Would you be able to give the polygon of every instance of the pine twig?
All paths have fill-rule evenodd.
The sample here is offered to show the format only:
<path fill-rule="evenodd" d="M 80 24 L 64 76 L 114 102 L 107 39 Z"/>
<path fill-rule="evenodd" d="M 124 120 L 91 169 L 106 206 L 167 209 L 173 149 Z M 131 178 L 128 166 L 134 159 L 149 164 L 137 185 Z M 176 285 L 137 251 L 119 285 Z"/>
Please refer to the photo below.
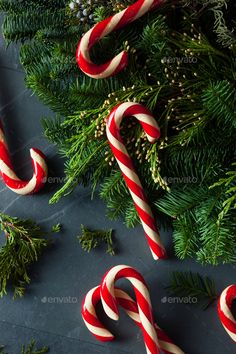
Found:
<path fill-rule="evenodd" d="M 170 286 L 167 287 L 167 290 L 173 295 L 195 297 L 198 301 L 193 303 L 201 304 L 202 308 L 205 310 L 217 299 L 217 295 L 215 287 L 215 283 L 208 277 L 203 277 L 198 273 L 187 272 L 183 272 L 175 271 L 172 275 Z"/>
<path fill-rule="evenodd" d="M 97 248 L 98 247 L 103 243 L 107 243 L 107 248 L 106 253 L 108 253 L 113 256 L 115 255 L 112 236 L 113 231 L 112 229 L 104 231 L 105 230 L 94 230 L 92 231 L 88 229 L 83 225 L 81 225 L 82 235 L 77 236 L 78 239 L 81 245 L 83 250 L 89 252 L 93 249 Z"/>
<path fill-rule="evenodd" d="M 23 345 L 21 349 L 21 354 L 44 354 L 49 352 L 49 347 L 47 347 L 45 346 L 40 349 L 36 349 L 35 346 L 36 342 L 33 338 L 28 345 L 28 346 Z M 1 345 L 0 348 L 0 353 L 3 354 L 8 354 L 8 353 L 4 351 L 5 346 L 3 345 Z"/>
<path fill-rule="evenodd" d="M 220 217 L 222 217 L 226 214 L 227 214 L 230 209 L 236 209 L 236 164 L 235 162 L 231 164 L 232 168 L 233 169 L 227 172 L 226 171 L 226 176 L 223 178 L 219 179 L 219 181 L 210 186 L 210 189 L 224 185 L 227 189 L 225 193 L 227 198 L 223 203 L 223 209 L 220 214 Z"/>
<path fill-rule="evenodd" d="M 35 347 L 36 341 L 33 339 L 27 347 L 24 345 L 23 345 L 21 350 L 21 354 L 41 354 L 48 353 L 50 348 L 45 346 L 40 349 L 36 349 Z"/>

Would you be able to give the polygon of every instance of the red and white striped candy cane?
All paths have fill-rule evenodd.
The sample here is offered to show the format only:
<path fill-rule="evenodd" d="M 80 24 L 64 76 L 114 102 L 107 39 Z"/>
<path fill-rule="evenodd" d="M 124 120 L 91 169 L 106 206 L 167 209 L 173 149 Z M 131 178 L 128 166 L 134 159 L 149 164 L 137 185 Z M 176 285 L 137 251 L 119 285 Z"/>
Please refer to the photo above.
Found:
<path fill-rule="evenodd" d="M 142 186 L 138 176 L 135 171 L 132 161 L 128 154 L 120 134 L 120 127 L 122 120 L 126 117 L 130 117 L 132 116 L 137 118 L 141 124 L 145 132 L 150 143 L 154 143 L 160 136 L 160 131 L 156 121 L 150 111 L 140 104 L 130 102 L 126 102 L 115 107 L 110 114 L 107 120 L 106 131 L 108 140 L 111 148 L 121 170 L 132 197 L 141 221 L 154 259 L 162 258 L 166 258 L 166 253 L 164 247 L 161 242 L 159 233 L 150 207 L 147 200 Z"/>
<path fill-rule="evenodd" d="M 155 328 L 153 315 L 151 302 L 148 289 L 145 281 L 141 274 L 133 268 L 128 266 L 121 265 L 111 268 L 106 274 L 103 279 L 101 286 L 101 298 L 104 310 L 108 317 L 114 320 L 119 320 L 118 303 L 115 296 L 115 283 L 118 279 L 123 278 L 128 279 L 131 283 L 135 292 L 140 320 L 142 324 L 142 330 L 147 353 L 156 354 L 160 354 L 160 346 L 158 341 L 157 334 Z"/>
<path fill-rule="evenodd" d="M 101 299 L 100 291 L 101 287 L 97 286 L 89 291 L 86 296 L 83 302 L 82 309 L 82 316 L 85 324 L 90 332 L 99 340 L 105 342 L 114 340 L 114 335 L 108 330 L 105 327 L 100 321 L 97 316 L 96 311 L 96 306 Z M 138 308 L 136 302 L 125 292 L 119 288 L 115 287 L 115 295 L 116 299 L 119 304 L 126 312 L 133 321 L 142 329 L 142 322 L 141 324 Z M 178 346 L 176 346 L 173 342 L 166 334 L 162 329 L 155 324 L 155 327 L 159 343 L 160 349 L 166 354 L 185 354 Z"/>
<path fill-rule="evenodd" d="M 47 176 L 47 165 L 45 161 L 45 157 L 43 153 L 39 150 L 34 148 L 30 149 L 30 153 L 34 172 L 33 177 L 28 181 L 23 181 L 19 179 L 13 170 L 13 167 L 10 160 L 10 156 L 7 145 L 2 125 L 0 122 L 0 172 L 3 180 L 7 187 L 16 193 L 22 195 L 26 195 L 35 193 L 39 191 L 43 187 L 46 182 Z"/>
<path fill-rule="evenodd" d="M 100 321 L 97 316 L 96 311 L 96 306 L 101 299 L 101 286 L 98 286 L 89 291 L 85 298 L 83 302 L 82 309 L 82 316 L 85 323 L 90 332 L 99 340 L 104 342 L 113 340 L 114 338 L 113 334 L 108 330 L 104 326 Z M 136 303 L 127 293 L 120 289 L 114 286 L 114 293 L 116 302 L 119 304 L 140 328 L 143 329 L 142 322 L 140 318 L 139 308 Z M 158 341 L 157 343 L 159 351 L 162 350 L 166 354 L 185 354 L 182 350 L 174 344 L 172 340 L 168 337 L 162 329 L 155 324 L 154 325 Z M 152 351 L 150 352 L 148 348 L 146 353 L 153 353 Z M 126 268 L 128 267 L 122 266 Z"/>
<path fill-rule="evenodd" d="M 91 61 L 89 52 L 92 46 L 102 38 L 106 36 L 112 32 L 121 28 L 141 17 L 149 11 L 157 7 L 164 0 L 138 0 L 132 5 L 131 5 L 124 10 L 108 18 L 97 24 L 84 35 L 79 43 L 76 53 L 76 59 L 79 67 L 85 74 L 93 78 L 98 79 L 106 78 L 115 75 L 126 67 L 128 62 L 128 55 L 127 51 L 123 51 L 105 64 L 97 65 Z"/>
<path fill-rule="evenodd" d="M 218 311 L 221 322 L 226 331 L 233 340 L 235 343 L 236 341 L 236 320 L 233 315 L 231 311 L 232 304 L 234 299 L 236 299 L 236 285 L 232 285 L 228 287 L 227 287 L 222 293 L 218 301 Z"/>

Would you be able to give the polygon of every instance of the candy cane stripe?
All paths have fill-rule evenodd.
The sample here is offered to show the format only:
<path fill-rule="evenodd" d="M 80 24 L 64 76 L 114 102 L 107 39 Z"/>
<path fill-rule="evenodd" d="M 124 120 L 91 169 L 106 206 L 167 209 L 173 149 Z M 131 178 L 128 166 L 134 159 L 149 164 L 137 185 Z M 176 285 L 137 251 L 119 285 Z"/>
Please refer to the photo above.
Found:
<path fill-rule="evenodd" d="M 124 10 L 104 20 L 97 24 L 86 33 L 85 33 L 78 45 L 76 52 L 76 59 L 79 67 L 85 74 L 95 79 L 100 79 L 109 77 L 115 75 L 126 67 L 128 62 L 128 55 L 127 51 L 123 51 L 105 64 L 99 65 L 94 64 L 91 60 L 89 51 L 94 44 L 107 35 L 116 30 L 120 29 L 144 15 L 149 11 L 157 7 L 162 2 L 159 0 L 138 0 L 132 5 L 131 5 Z"/>
<path fill-rule="evenodd" d="M 233 340 L 235 343 L 236 341 L 236 320 L 233 315 L 231 311 L 232 304 L 234 299 L 236 299 L 236 285 L 231 285 L 224 290 L 221 295 L 218 302 L 218 311 L 221 322 L 226 331 Z"/>
<path fill-rule="evenodd" d="M 0 172 L 3 180 L 7 187 L 16 193 L 22 195 L 26 195 L 35 193 L 39 191 L 43 187 L 46 182 L 48 170 L 44 154 L 39 150 L 34 148 L 30 149 L 30 154 L 34 173 L 32 178 L 28 181 L 21 181 L 15 173 L 12 166 L 8 149 L 2 125 L 0 123 Z"/>
<path fill-rule="evenodd" d="M 142 224 L 154 259 L 165 258 L 166 256 L 165 250 L 161 242 L 159 232 L 156 225 L 151 209 L 149 205 L 142 186 L 131 159 L 126 149 L 120 134 L 120 127 L 122 120 L 126 117 L 132 116 L 138 119 L 144 130 L 149 141 L 153 143 L 160 137 L 160 131 L 155 119 L 149 111 L 143 106 L 139 104 L 131 102 L 126 102 L 115 107 L 110 114 L 107 120 L 106 131 L 109 144 L 122 173 L 130 192 Z"/>

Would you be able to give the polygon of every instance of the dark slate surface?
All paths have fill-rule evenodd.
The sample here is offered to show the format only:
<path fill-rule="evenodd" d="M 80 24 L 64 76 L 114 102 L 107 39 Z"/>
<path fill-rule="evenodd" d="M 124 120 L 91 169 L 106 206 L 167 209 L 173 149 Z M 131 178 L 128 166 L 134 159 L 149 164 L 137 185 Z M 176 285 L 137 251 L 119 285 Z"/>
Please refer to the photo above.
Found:
<path fill-rule="evenodd" d="M 57 205 L 49 206 L 48 201 L 58 185 L 49 184 L 42 193 L 29 197 L 20 197 L 8 190 L 1 181 L 0 186 L 0 210 L 11 215 L 26 218 L 33 218 L 39 223 L 48 227 L 58 222 L 63 224 L 64 232 L 54 237 L 54 245 L 42 258 L 32 271 L 32 284 L 23 299 L 11 300 L 12 293 L 0 300 L 0 344 L 5 344 L 9 354 L 19 354 L 21 344 L 29 342 L 34 337 L 39 345 L 49 345 L 53 354 L 94 354 L 98 353 L 113 354 L 141 354 L 145 353 L 141 331 L 122 313 L 119 323 L 110 323 L 110 327 L 117 336 L 116 341 L 108 344 L 99 343 L 92 337 L 83 324 L 80 313 L 81 301 L 88 290 L 98 284 L 106 270 L 115 265 L 126 264 L 136 267 L 143 275 L 149 285 L 156 320 L 187 354 L 226 354 L 235 353 L 235 346 L 222 327 L 217 316 L 216 305 L 204 312 L 193 305 L 165 302 L 167 294 L 165 288 L 168 284 L 171 272 L 176 269 L 198 271 L 203 275 L 209 275 L 215 280 L 219 292 L 235 281 L 235 266 L 203 267 L 191 261 L 180 262 L 173 257 L 164 262 L 154 262 L 151 257 L 141 227 L 128 231 L 120 221 L 112 222 L 107 219 L 105 205 L 96 197 L 92 202 L 88 190 L 79 188 L 70 196 L 60 201 Z M 16 171 L 23 178 L 29 178 L 32 171 L 29 156 L 29 148 L 34 146 L 43 150 L 47 156 L 51 174 L 63 178 L 63 162 L 59 157 L 55 148 L 44 139 L 41 126 L 41 118 L 52 114 L 49 109 L 41 104 L 24 85 L 24 74 L 19 64 L 17 47 L 10 46 L 6 52 L 2 38 L 0 38 L 0 105 L 1 113 L 7 133 L 8 141 Z M 116 257 L 111 257 L 100 250 L 87 254 L 82 251 L 76 239 L 81 223 L 93 228 L 115 228 L 118 253 Z M 174 253 L 171 249 L 171 233 L 161 232 L 169 253 Z M 124 281 L 124 289 L 130 289 L 128 284 Z"/>

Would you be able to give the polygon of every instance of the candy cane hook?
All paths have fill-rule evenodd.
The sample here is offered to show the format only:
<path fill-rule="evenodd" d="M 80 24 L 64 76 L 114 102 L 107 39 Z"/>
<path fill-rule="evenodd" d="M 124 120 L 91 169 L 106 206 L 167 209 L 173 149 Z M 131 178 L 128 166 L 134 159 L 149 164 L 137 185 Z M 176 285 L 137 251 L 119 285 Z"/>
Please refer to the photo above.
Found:
<path fill-rule="evenodd" d="M 128 55 L 127 51 L 123 51 L 106 63 L 101 65 L 96 65 L 91 61 L 89 52 L 92 46 L 102 38 L 106 36 L 112 32 L 121 28 L 132 22 L 158 6 L 158 5 L 164 1 L 158 0 L 138 0 L 132 5 L 131 5 L 124 10 L 108 18 L 97 24 L 84 35 L 79 43 L 76 53 L 76 58 L 79 68 L 87 75 L 96 79 L 103 79 L 115 75 L 126 67 L 128 62 Z"/>
<path fill-rule="evenodd" d="M 236 299 L 236 285 L 232 285 L 228 287 L 222 292 L 222 293 L 218 301 L 218 311 L 221 322 L 226 331 L 233 340 L 235 343 L 236 341 L 236 320 L 233 315 L 231 310 L 233 301 L 234 300 Z"/>
<path fill-rule="evenodd" d="M 99 340 L 104 342 L 113 340 L 114 338 L 113 334 L 108 330 L 104 326 L 100 321 L 97 316 L 96 311 L 96 306 L 101 299 L 101 292 L 102 294 L 101 286 L 98 286 L 89 291 L 85 297 L 82 307 L 82 316 L 86 326 L 93 335 Z M 115 300 L 126 312 L 133 321 L 143 330 L 143 325 L 141 320 L 139 308 L 137 304 L 127 293 L 120 289 L 114 286 L 114 292 Z M 155 351 L 150 351 L 146 346 L 148 354 L 159 353 L 161 349 L 165 354 L 185 354 L 178 346 L 176 346 L 173 342 L 165 333 L 161 328 L 154 324 L 155 331 L 158 338 L 157 342 L 158 352 L 154 346 Z M 125 266 L 120 266 L 112 268 L 115 269 L 115 274 L 117 274 L 118 268 L 122 268 L 125 272 L 129 271 L 130 274 L 125 274 L 130 276 L 133 270 L 132 277 L 140 276 L 143 282 L 143 279 L 139 273 L 132 268 Z M 112 280 L 115 282 L 115 279 Z M 110 272 L 106 273 L 109 274 Z"/>
<path fill-rule="evenodd" d="M 13 167 L 10 160 L 10 156 L 7 145 L 2 125 L 0 122 L 0 171 L 2 178 L 5 183 L 7 187 L 16 193 L 22 195 L 26 195 L 35 193 L 39 191 L 43 187 L 46 182 L 47 176 L 47 167 L 43 153 L 39 150 L 34 148 L 30 149 L 30 153 L 34 172 L 33 177 L 28 181 L 23 181 L 19 179 L 13 170 Z"/>
<path fill-rule="evenodd" d="M 107 120 L 106 132 L 110 146 L 121 170 L 132 197 L 141 221 L 154 259 L 162 258 L 166 258 L 166 252 L 161 242 L 160 237 L 151 209 L 145 196 L 144 191 L 138 176 L 135 171 L 131 158 L 130 158 L 120 135 L 120 125 L 123 119 L 123 118 L 132 116 L 137 118 L 141 124 L 145 132 L 150 143 L 154 143 L 160 136 L 160 131 L 156 121 L 151 113 L 143 106 L 137 103 L 127 102 L 128 103 L 123 103 L 115 107 L 110 114 Z"/>

